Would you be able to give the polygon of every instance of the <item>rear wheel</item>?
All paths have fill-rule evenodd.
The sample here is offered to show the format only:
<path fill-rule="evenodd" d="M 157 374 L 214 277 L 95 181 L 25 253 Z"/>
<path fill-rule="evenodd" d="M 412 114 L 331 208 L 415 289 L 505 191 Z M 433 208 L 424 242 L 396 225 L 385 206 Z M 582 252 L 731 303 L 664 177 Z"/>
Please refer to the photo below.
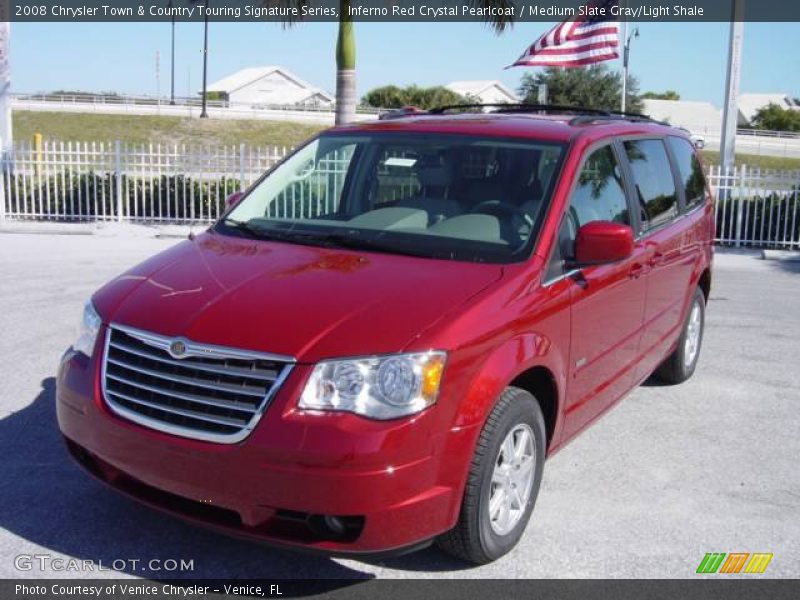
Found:
<path fill-rule="evenodd" d="M 675 350 L 658 368 L 655 373 L 658 378 L 667 383 L 676 384 L 684 382 L 692 376 L 695 370 L 699 356 L 702 343 L 704 329 L 705 297 L 701 289 L 696 287 L 678 344 Z"/>
<path fill-rule="evenodd" d="M 480 564 L 491 562 L 510 551 L 518 542 L 530 518 L 540 486 L 543 469 L 546 439 L 544 418 L 538 403 L 532 395 L 522 389 L 509 387 L 503 393 L 490 414 L 481 432 L 469 472 L 458 522 L 455 528 L 439 537 L 437 543 L 445 551 L 465 560 Z"/>

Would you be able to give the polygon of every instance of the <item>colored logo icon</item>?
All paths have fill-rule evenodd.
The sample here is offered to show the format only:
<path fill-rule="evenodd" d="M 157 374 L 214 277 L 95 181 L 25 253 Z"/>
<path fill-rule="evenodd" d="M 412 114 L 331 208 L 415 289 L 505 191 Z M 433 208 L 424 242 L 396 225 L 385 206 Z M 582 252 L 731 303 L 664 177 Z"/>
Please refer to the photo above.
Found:
<path fill-rule="evenodd" d="M 706 553 L 697 568 L 695 573 L 702 574 L 759 574 L 764 573 L 773 556 L 773 553 Z"/>

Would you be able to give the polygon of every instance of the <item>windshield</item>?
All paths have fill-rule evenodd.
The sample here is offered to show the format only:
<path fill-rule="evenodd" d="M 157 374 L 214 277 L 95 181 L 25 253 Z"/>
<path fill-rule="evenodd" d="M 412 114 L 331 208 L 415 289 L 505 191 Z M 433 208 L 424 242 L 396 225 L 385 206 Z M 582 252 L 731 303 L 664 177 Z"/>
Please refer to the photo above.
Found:
<path fill-rule="evenodd" d="M 302 244 L 333 246 L 437 258 L 486 262 L 516 262 L 528 256 L 544 215 L 564 149 L 563 144 L 451 135 L 421 135 L 398 133 L 368 133 L 356 135 L 326 134 L 311 141 L 257 183 L 215 229 L 219 232 Z"/>

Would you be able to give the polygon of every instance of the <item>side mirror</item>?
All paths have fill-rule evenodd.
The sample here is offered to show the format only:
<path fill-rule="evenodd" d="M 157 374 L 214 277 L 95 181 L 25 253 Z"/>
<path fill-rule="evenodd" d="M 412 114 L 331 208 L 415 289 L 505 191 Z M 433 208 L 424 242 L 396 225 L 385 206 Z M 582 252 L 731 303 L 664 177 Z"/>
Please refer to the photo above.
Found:
<path fill-rule="evenodd" d="M 579 266 L 599 265 L 621 261 L 631 256 L 633 251 L 633 231 L 628 225 L 606 221 L 593 221 L 582 226 L 577 230 L 575 245 L 575 263 Z"/>
<path fill-rule="evenodd" d="M 237 204 L 241 199 L 244 193 L 240 192 L 234 192 L 228 196 L 225 200 L 225 206 L 226 210 L 231 208 Z"/>

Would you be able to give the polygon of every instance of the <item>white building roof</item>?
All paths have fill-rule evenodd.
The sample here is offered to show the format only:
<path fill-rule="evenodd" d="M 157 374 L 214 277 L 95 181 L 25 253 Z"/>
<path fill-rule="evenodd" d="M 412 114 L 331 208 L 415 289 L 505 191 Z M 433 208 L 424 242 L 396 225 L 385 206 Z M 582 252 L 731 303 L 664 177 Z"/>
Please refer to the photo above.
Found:
<path fill-rule="evenodd" d="M 481 99 L 486 92 L 498 91 L 503 95 L 508 97 L 508 102 L 518 102 L 519 100 L 516 94 L 499 81 L 495 80 L 475 80 L 471 81 L 457 81 L 449 83 L 444 87 L 462 96 L 473 96 Z"/>
<path fill-rule="evenodd" d="M 766 107 L 770 104 L 775 104 L 785 109 L 791 108 L 800 110 L 795 104 L 788 94 L 781 93 L 776 93 L 772 94 L 741 94 L 738 99 L 738 106 L 741 119 L 749 123 L 760 109 Z"/>
<path fill-rule="evenodd" d="M 270 66 L 254 67 L 245 68 L 211 84 L 206 88 L 210 92 L 220 92 L 230 94 L 276 72 L 309 91 L 293 102 L 300 101 L 312 95 L 319 95 L 331 103 L 335 100 L 334 96 L 304 81 L 283 67 L 271 65 Z M 282 89 L 282 94 L 286 95 L 287 91 Z M 286 99 L 285 103 L 292 102 Z"/>
<path fill-rule="evenodd" d="M 678 100 L 679 101 L 648 99 L 644 99 L 644 112 L 658 121 L 668 121 L 671 125 L 683 127 L 696 134 L 717 133 L 721 130 L 722 111 L 710 103 Z"/>

